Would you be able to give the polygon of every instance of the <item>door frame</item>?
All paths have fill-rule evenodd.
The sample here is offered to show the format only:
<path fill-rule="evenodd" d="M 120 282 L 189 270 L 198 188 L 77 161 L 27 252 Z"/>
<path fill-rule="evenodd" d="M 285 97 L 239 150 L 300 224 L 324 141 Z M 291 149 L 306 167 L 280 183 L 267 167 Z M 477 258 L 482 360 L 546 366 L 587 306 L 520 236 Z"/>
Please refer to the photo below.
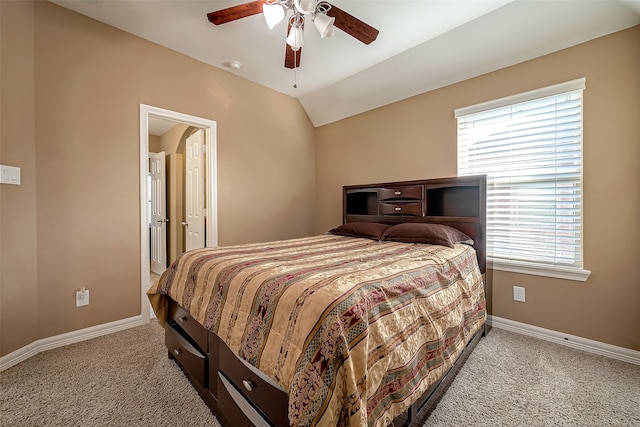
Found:
<path fill-rule="evenodd" d="M 144 323 L 148 323 L 150 319 L 149 301 L 146 296 L 150 281 L 150 254 L 149 247 L 150 241 L 148 227 L 148 175 L 149 135 L 148 125 L 150 116 L 185 123 L 192 126 L 205 129 L 205 140 L 206 170 L 205 174 L 206 202 L 206 216 L 207 220 L 206 233 L 206 246 L 213 247 L 218 245 L 217 191 L 217 122 L 207 119 L 189 115 L 144 104 L 140 104 L 139 110 L 140 120 L 140 209 L 141 275 L 141 315 Z"/>

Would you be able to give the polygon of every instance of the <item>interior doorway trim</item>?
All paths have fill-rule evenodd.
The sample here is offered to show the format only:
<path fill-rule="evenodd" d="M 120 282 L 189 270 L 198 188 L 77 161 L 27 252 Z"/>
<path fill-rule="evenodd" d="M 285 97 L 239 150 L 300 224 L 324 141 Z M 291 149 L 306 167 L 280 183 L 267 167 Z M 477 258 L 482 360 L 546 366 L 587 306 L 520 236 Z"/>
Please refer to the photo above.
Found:
<path fill-rule="evenodd" d="M 206 247 L 218 246 L 217 217 L 217 145 L 216 122 L 211 120 L 185 114 L 143 104 L 140 104 L 140 203 L 141 281 L 141 315 L 144 323 L 148 323 L 150 319 L 149 303 L 146 294 L 150 281 L 150 240 L 148 226 L 148 182 L 149 164 L 148 160 L 149 146 L 149 117 L 151 116 L 183 123 L 196 127 L 205 129 L 206 172 L 205 176 L 207 225 L 206 230 Z"/>

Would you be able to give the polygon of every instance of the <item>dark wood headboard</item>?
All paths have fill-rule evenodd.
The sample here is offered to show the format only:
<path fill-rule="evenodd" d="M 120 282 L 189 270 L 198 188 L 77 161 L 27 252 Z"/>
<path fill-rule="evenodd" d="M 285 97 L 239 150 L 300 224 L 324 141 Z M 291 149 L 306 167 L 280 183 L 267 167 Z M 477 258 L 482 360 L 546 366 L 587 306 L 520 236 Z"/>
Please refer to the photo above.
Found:
<path fill-rule="evenodd" d="M 474 247 L 477 253 L 479 266 L 482 273 L 486 274 L 486 196 L 487 180 L 486 175 L 456 177 L 347 186 L 343 187 L 343 223 L 360 221 L 393 224 L 408 222 L 440 223 L 459 229 L 474 240 Z"/>

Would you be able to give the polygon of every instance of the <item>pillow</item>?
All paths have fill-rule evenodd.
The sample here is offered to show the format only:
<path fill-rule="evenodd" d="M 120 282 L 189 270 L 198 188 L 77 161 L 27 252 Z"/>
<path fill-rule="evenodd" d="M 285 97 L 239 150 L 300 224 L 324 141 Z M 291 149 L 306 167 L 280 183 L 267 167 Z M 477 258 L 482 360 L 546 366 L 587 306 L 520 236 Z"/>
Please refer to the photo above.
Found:
<path fill-rule="evenodd" d="M 329 231 L 330 234 L 352 237 L 359 237 L 380 240 L 384 231 L 390 227 L 389 225 L 385 224 L 369 222 L 350 222 L 342 225 Z"/>
<path fill-rule="evenodd" d="M 455 243 L 460 243 L 473 244 L 473 240 L 468 236 L 462 232 L 452 227 L 441 224 L 421 223 L 402 223 L 388 228 L 382 236 L 382 240 L 389 240 L 410 243 L 422 243 L 446 246 L 453 248 Z"/>

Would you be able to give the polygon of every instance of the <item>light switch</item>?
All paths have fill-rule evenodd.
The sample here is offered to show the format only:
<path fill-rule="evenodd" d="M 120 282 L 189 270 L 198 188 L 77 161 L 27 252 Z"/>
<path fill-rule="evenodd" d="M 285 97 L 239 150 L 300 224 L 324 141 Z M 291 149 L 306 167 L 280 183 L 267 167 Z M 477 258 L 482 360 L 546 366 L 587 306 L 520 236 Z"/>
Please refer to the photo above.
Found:
<path fill-rule="evenodd" d="M 0 165 L 0 183 L 7 184 L 20 185 L 20 167 L 14 167 L 10 166 Z"/>

